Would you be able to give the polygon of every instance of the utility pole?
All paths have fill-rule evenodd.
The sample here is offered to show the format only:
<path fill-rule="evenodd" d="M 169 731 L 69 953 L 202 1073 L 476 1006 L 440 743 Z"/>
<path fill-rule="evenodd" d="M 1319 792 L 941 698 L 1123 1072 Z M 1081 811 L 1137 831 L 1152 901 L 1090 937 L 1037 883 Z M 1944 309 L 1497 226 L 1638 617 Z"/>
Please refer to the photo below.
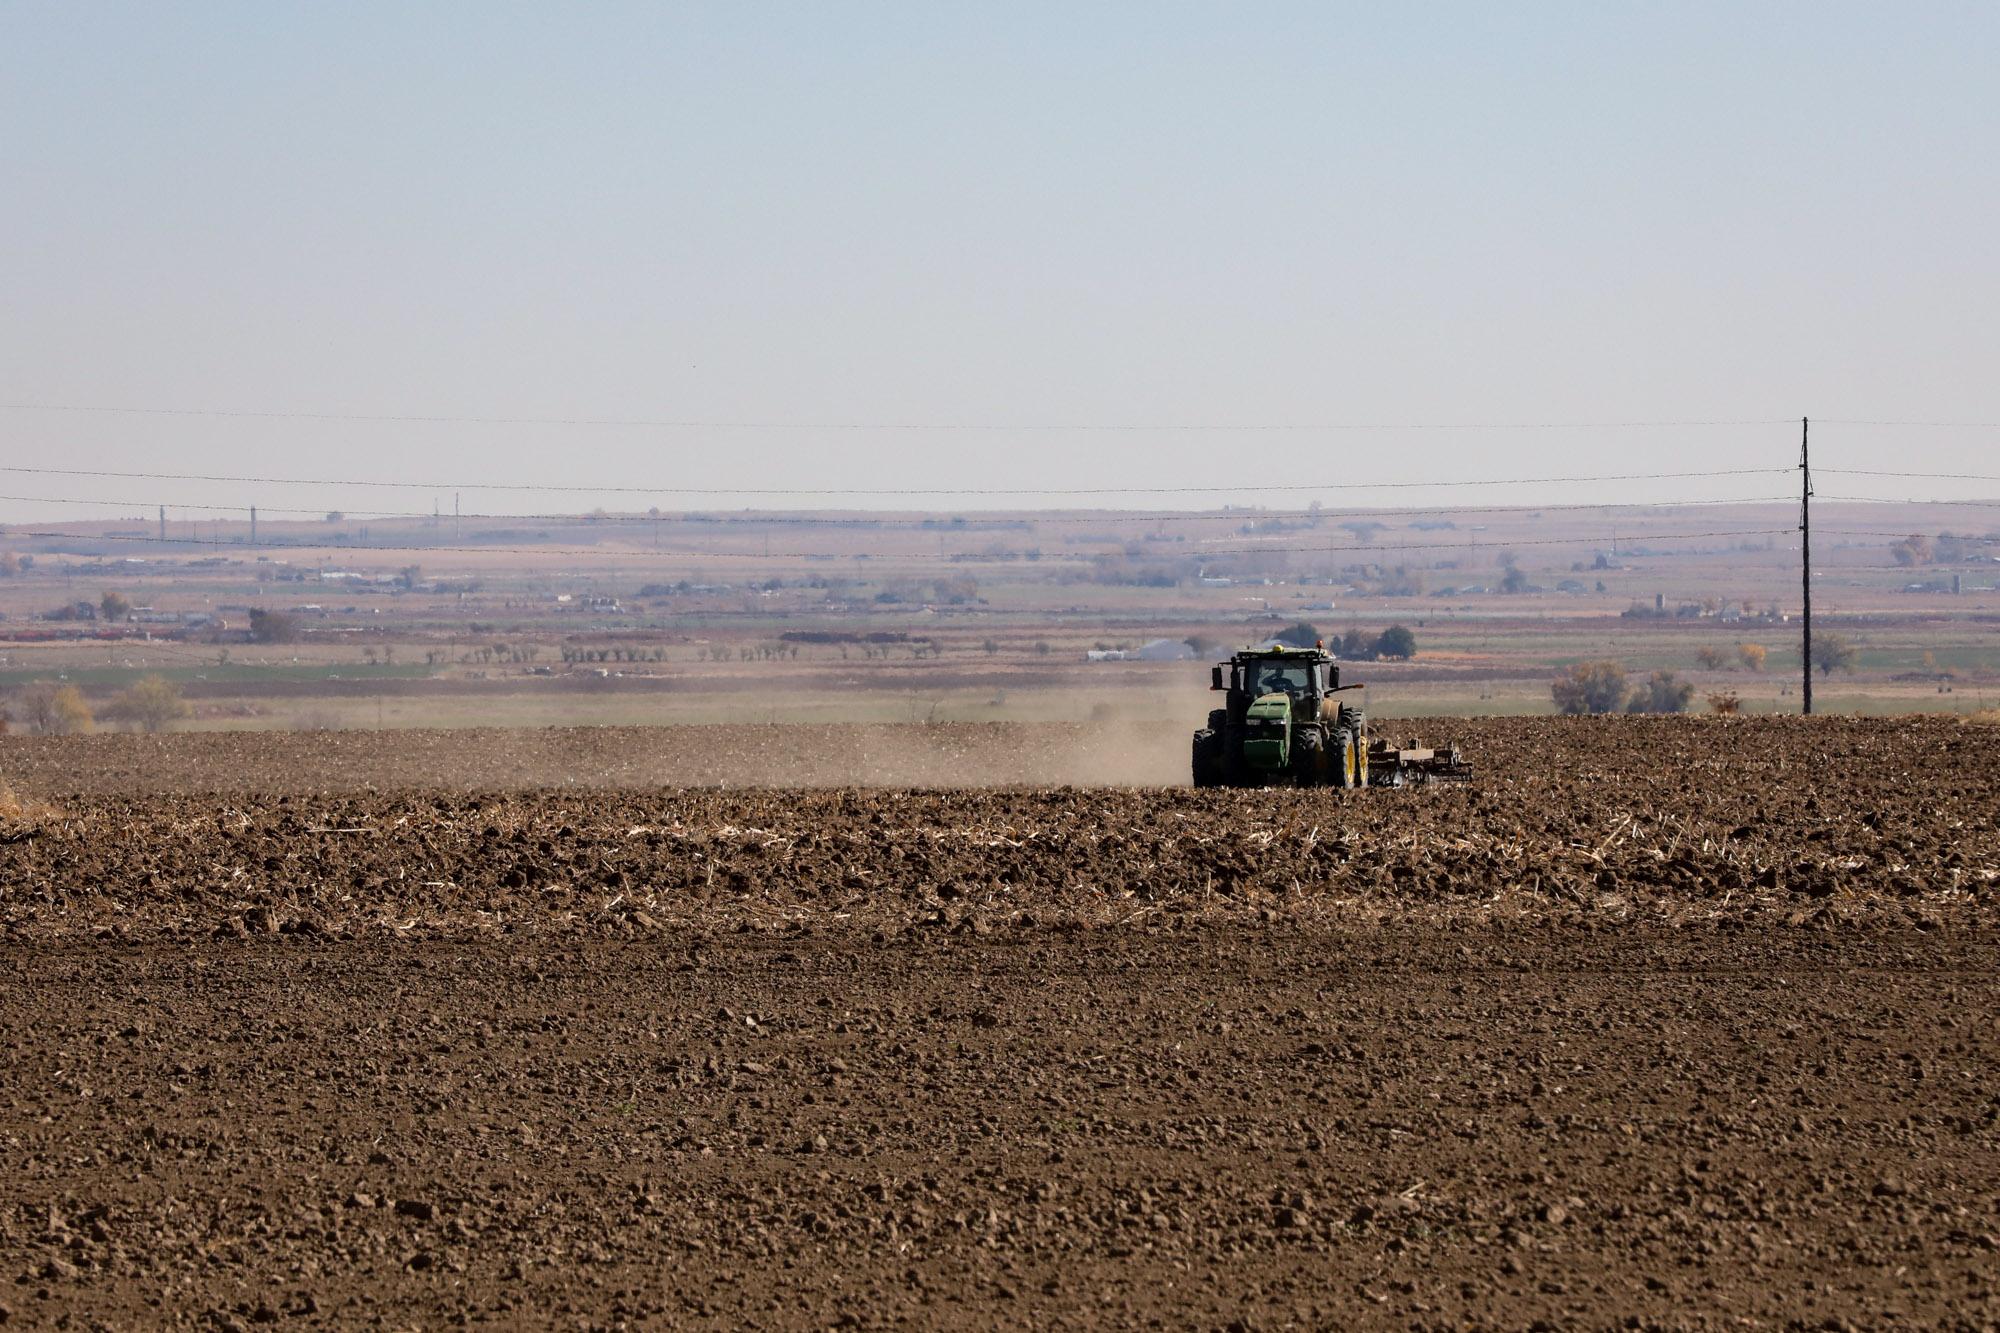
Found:
<path fill-rule="evenodd" d="M 257 510 L 254 505 L 249 508 L 250 544 L 255 547 L 257 541 Z"/>
<path fill-rule="evenodd" d="M 1802 417 L 1801 454 L 1800 466 L 1802 485 L 1800 528 L 1802 536 L 1802 593 L 1803 597 L 1802 660 L 1802 710 L 1804 715 L 1811 715 L 1813 710 L 1812 681 L 1812 621 L 1810 535 L 1810 502 L 1813 492 L 1809 461 L 1809 419 Z"/>
<path fill-rule="evenodd" d="M 158 511 L 158 527 L 159 535 L 158 540 L 163 544 L 167 539 L 167 523 L 164 505 L 160 505 Z"/>
<path fill-rule="evenodd" d="M 462 527 L 460 517 L 460 493 L 454 492 L 454 541 L 460 540 L 462 533 Z"/>

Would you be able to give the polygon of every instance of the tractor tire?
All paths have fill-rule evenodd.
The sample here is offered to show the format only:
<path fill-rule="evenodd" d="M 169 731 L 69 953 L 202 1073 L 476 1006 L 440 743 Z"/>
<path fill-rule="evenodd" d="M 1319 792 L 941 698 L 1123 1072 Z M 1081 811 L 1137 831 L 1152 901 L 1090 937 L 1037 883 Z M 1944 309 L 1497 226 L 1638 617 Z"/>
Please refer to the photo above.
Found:
<path fill-rule="evenodd" d="M 1330 778 L 1326 762 L 1326 736 L 1317 729 L 1303 727 L 1298 730 L 1293 743 L 1292 766 L 1297 784 L 1302 787 L 1321 785 Z"/>
<path fill-rule="evenodd" d="M 1191 773 L 1193 785 L 1197 788 L 1224 786 L 1221 737 L 1212 729 L 1197 730 L 1193 735 Z"/>
<path fill-rule="evenodd" d="M 1334 731 L 1333 780 L 1334 784 L 1344 789 L 1352 789 L 1363 784 L 1360 765 L 1363 761 L 1359 753 L 1358 739 L 1353 729 L 1343 726 Z"/>

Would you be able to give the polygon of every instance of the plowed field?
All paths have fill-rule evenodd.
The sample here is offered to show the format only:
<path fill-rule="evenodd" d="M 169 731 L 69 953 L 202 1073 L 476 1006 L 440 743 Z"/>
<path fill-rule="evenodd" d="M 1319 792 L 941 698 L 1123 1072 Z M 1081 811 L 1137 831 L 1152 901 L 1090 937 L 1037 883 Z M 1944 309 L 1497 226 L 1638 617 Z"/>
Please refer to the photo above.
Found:
<path fill-rule="evenodd" d="M 1036 728 L 787 729 L 0 740 L 0 771 L 22 799 L 0 822 L 0 1307 L 15 1323 L 513 1325 L 1529 1326 L 1965 1326 L 2000 1322 L 2000 778 L 1991 731 L 1938 721 L 1612 721 L 1454 724 L 1483 773 L 1472 787 L 1348 794 L 1178 790 L 1179 735 Z"/>

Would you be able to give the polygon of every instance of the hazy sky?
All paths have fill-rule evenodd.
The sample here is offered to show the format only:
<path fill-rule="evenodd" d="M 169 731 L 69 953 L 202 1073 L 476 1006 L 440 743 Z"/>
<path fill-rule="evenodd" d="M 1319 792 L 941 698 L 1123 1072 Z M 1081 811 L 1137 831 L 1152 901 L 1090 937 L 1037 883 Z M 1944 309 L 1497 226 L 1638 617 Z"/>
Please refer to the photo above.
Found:
<path fill-rule="evenodd" d="M 1163 425 L 1548 422 L 1824 417 L 1999 421 L 2000 6 L 1989 4 L 1100 5 L 1096 4 L 63 4 L 0 5 L 0 401 L 68 406 L 861 425 Z M 1315 433 L 793 430 L 339 422 L 0 410 L 10 464 L 412 480 L 660 486 L 1011 487 L 1351 482 L 1793 463 L 1796 425 L 1647 431 Z M 7 494 L 326 507 L 429 507 L 433 495 L 0 475 Z M 2000 473 L 2000 431 L 1862 429 L 1817 427 L 1821 462 Z M 1789 479 L 1738 478 L 1712 486 L 1538 488 L 1533 498 L 1781 493 Z M 467 495 L 467 507 L 586 505 L 593 498 Z M 0 515 L 48 521 L 73 510 L 7 501 Z M 1964 494 L 1966 488 L 1882 482 L 1886 494 Z M 1411 495 L 1326 490 L 1329 504 Z"/>

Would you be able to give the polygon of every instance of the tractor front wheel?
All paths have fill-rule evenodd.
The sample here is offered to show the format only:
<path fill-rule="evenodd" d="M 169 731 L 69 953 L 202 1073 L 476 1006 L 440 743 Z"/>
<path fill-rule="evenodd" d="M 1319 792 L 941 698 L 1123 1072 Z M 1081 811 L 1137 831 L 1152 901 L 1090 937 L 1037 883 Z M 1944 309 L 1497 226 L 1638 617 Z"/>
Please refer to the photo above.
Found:
<path fill-rule="evenodd" d="M 1326 756 L 1326 739 L 1322 731 L 1303 727 L 1295 737 L 1292 760 L 1297 783 L 1301 786 L 1317 786 L 1328 780 Z"/>
<path fill-rule="evenodd" d="M 1192 744 L 1192 781 L 1196 788 L 1223 786 L 1222 739 L 1213 729 L 1204 729 L 1194 732 Z"/>

